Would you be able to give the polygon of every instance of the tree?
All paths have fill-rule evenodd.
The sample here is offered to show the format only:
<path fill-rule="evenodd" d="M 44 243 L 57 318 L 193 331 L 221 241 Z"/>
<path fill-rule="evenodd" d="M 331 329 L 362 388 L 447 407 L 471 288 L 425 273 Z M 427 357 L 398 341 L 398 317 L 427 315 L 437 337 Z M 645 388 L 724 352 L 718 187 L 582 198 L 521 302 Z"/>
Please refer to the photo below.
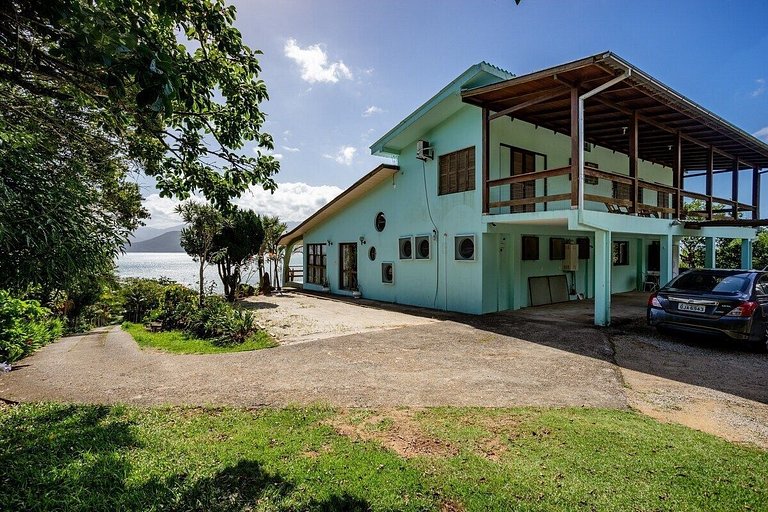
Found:
<path fill-rule="evenodd" d="M 25 292 L 33 290 L 35 295 L 47 302 L 58 292 L 75 292 L 95 278 L 113 273 L 113 261 L 130 234 L 148 214 L 142 206 L 138 186 L 129 180 L 129 165 L 98 124 L 78 107 L 42 99 L 0 82 L 0 185 L 0 287 Z"/>
<path fill-rule="evenodd" d="M 214 240 L 224 227 L 225 221 L 221 212 L 211 205 L 190 201 L 177 205 L 176 211 L 187 226 L 181 230 L 180 242 L 185 251 L 199 263 L 199 303 L 202 308 L 205 304 L 204 297 L 204 269 L 211 260 L 214 250 Z"/>
<path fill-rule="evenodd" d="M 6 0 L 0 16 L 0 166 L 0 285 L 25 290 L 34 287 L 64 290 L 94 275 L 111 271 L 112 260 L 147 213 L 141 208 L 139 188 L 128 180 L 129 172 L 140 172 L 155 179 L 161 195 L 185 198 L 198 190 L 215 205 L 226 210 L 230 200 L 254 184 L 274 191 L 278 161 L 263 152 L 273 148 L 272 138 L 261 130 L 266 117 L 258 105 L 268 98 L 265 83 L 259 79 L 258 51 L 244 45 L 239 31 L 234 27 L 235 9 L 220 0 Z M 239 153 L 246 141 L 256 141 L 257 156 L 246 156 Z"/>
<path fill-rule="evenodd" d="M 286 224 L 280 221 L 279 217 L 275 216 L 264 216 L 262 219 L 262 224 L 264 231 L 264 241 L 262 245 L 261 252 L 265 259 L 271 263 L 274 267 L 273 276 L 275 280 L 275 288 L 280 286 L 278 274 L 278 264 L 285 248 L 278 246 L 278 241 L 285 232 L 287 228 Z"/>
<path fill-rule="evenodd" d="M 227 300 L 231 302 L 235 300 L 240 287 L 243 268 L 259 251 L 264 239 L 264 233 L 260 217 L 253 210 L 237 210 L 227 216 L 227 222 L 220 232 L 214 237 L 211 261 L 217 265 L 218 273 L 224 287 L 224 294 Z"/>
<path fill-rule="evenodd" d="M 186 198 L 191 191 L 198 190 L 213 203 L 222 207 L 253 184 L 272 190 L 276 187 L 272 177 L 280 166 L 274 158 L 260 152 L 255 158 L 237 153 L 245 141 L 256 141 L 258 149 L 274 149 L 271 136 L 261 131 L 265 116 L 258 106 L 268 97 L 265 83 L 257 77 L 261 71 L 257 57 L 261 53 L 244 45 L 239 31 L 233 26 L 236 10 L 221 0 L 9 0 L 0 14 L 0 79 L 22 98 L 42 98 L 78 109 L 109 133 L 109 140 L 148 175 L 155 178 L 161 194 Z M 20 113 L 55 126 L 55 119 L 48 119 L 35 109 Z"/>

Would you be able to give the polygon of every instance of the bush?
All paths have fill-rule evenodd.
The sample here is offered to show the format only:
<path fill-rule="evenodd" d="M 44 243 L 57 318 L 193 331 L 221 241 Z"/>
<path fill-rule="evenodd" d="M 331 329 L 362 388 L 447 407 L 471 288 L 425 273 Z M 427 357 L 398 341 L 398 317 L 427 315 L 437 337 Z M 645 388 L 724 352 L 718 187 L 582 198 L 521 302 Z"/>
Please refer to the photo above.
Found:
<path fill-rule="evenodd" d="M 18 360 L 61 336 L 63 331 L 62 322 L 52 317 L 50 310 L 41 306 L 39 302 L 34 300 L 23 300 L 12 297 L 9 292 L 0 289 L 0 361 L 12 362 Z"/>
<path fill-rule="evenodd" d="M 134 323 L 142 323 L 148 317 L 149 313 L 158 308 L 163 300 L 165 291 L 170 282 L 159 280 L 139 278 L 130 278 L 125 281 L 120 292 L 122 300 L 123 310 L 123 318 Z"/>
<path fill-rule="evenodd" d="M 190 289 L 174 282 L 166 287 L 161 304 L 156 312 L 155 319 L 161 322 L 163 330 L 185 329 L 195 314 L 198 308 L 197 301 L 198 303 L 197 293 Z"/>

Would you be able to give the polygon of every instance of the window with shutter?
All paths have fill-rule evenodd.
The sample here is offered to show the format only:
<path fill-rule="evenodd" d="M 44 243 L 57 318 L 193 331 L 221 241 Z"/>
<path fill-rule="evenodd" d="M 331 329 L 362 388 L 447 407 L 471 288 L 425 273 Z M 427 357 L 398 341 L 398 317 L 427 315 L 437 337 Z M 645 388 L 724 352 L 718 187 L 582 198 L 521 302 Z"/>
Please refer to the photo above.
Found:
<path fill-rule="evenodd" d="M 475 190 L 475 148 L 471 147 L 439 156 L 439 195 Z"/>

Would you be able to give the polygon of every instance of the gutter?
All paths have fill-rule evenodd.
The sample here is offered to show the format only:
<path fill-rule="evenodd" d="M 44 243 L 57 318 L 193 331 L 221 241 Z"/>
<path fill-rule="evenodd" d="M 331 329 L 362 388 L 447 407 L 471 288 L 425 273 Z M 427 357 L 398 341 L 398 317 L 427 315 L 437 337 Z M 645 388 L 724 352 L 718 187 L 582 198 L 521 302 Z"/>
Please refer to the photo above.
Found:
<path fill-rule="evenodd" d="M 584 202 L 584 181 L 585 177 L 584 160 L 584 145 L 585 141 L 584 132 L 584 104 L 585 100 L 623 81 L 631 76 L 631 68 L 627 68 L 621 75 L 579 96 L 578 101 L 578 120 L 579 168 L 578 173 L 579 185 L 578 208 L 578 220 L 580 224 L 584 224 L 583 220 Z M 585 224 L 590 227 L 597 228 L 597 226 L 592 226 Z"/>

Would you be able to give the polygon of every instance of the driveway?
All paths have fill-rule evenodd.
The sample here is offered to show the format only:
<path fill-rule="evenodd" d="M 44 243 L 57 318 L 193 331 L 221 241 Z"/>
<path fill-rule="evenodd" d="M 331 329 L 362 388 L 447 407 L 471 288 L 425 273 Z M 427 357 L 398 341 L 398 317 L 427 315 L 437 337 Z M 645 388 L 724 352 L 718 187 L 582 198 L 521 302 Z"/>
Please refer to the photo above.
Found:
<path fill-rule="evenodd" d="M 580 406 L 636 409 L 664 421 L 677 422 L 734 440 L 768 446 L 768 356 L 738 350 L 721 342 L 664 338 L 644 325 L 645 294 L 627 294 L 614 297 L 614 323 L 609 329 L 591 326 L 591 302 L 582 301 L 477 317 L 354 300 L 330 299 L 302 293 L 289 293 L 283 296 L 259 297 L 246 306 L 259 310 L 260 320 L 282 343 L 277 348 L 252 352 L 208 355 L 175 355 L 152 350 L 140 350 L 129 335 L 116 328 L 101 329 L 85 335 L 69 337 L 47 347 L 21 362 L 13 371 L 0 377 L 0 398 L 19 401 L 44 400 L 109 403 L 259 406 L 323 403 L 341 407 L 452 406 Z"/>

